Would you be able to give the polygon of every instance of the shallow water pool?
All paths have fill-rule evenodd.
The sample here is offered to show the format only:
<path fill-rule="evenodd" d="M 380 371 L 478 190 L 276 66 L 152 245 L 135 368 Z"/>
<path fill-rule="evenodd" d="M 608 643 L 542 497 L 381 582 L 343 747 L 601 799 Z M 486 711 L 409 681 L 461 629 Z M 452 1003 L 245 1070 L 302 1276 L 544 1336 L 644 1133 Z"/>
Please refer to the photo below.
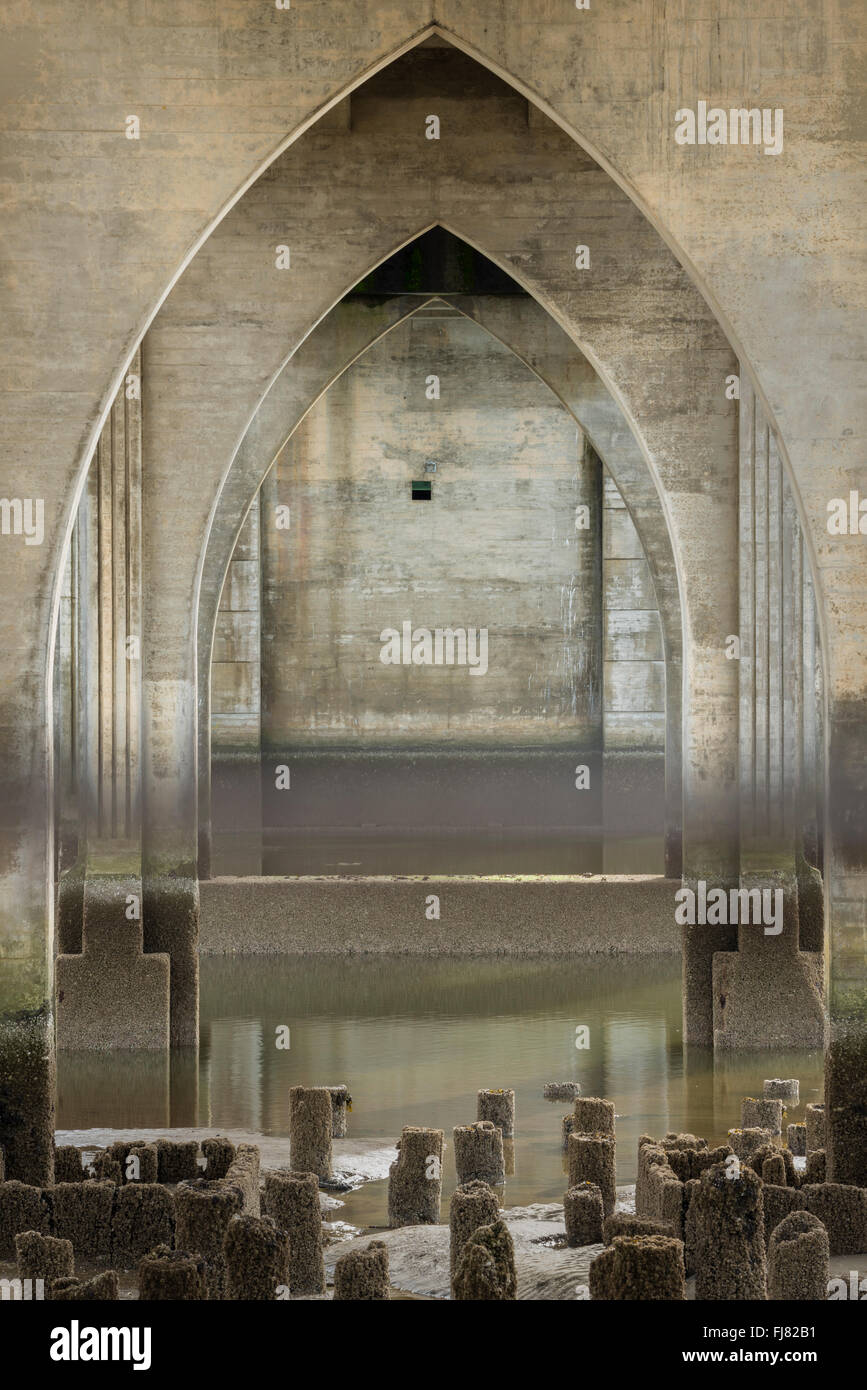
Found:
<path fill-rule="evenodd" d="M 450 1130 L 476 1118 L 476 1091 L 482 1087 L 514 1087 L 517 1121 L 513 1170 L 503 1196 L 508 1206 L 561 1199 L 567 1183 L 559 1133 L 568 1105 L 542 1099 L 545 1081 L 577 1080 L 586 1096 L 605 1096 L 617 1104 L 617 1182 L 633 1182 L 638 1135 L 684 1129 L 722 1143 L 729 1128 L 739 1124 L 741 1096 L 760 1094 L 765 1076 L 798 1076 L 801 1103 L 786 1119 L 803 1119 L 804 1104 L 822 1099 L 821 1052 L 747 1053 L 718 1058 L 681 1047 L 680 960 L 591 957 L 554 958 L 261 957 L 201 958 L 201 1045 L 198 1061 L 175 1057 L 170 1071 L 164 1059 L 140 1054 L 58 1058 L 58 1126 L 63 1129 L 199 1126 L 280 1136 L 288 1133 L 288 1090 L 292 1084 L 348 1084 L 353 1098 L 349 1134 L 394 1141 L 403 1125 L 431 1125 L 445 1130 L 444 1197 L 455 1185 Z M 344 1195 L 337 1218 L 375 1226 L 386 1221 L 386 1183 L 383 1179 Z M 277 1048 L 278 1029 L 289 1027 L 289 1050 Z M 578 1027 L 588 1029 L 588 1048 L 574 1046 Z"/>

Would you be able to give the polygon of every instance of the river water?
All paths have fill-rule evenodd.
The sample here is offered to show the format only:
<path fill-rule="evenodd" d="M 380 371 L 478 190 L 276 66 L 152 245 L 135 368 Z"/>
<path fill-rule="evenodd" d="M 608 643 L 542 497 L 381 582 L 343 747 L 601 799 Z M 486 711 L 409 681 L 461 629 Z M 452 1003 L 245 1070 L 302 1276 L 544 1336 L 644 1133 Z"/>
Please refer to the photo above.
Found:
<path fill-rule="evenodd" d="M 349 1136 L 394 1141 L 403 1125 L 427 1125 L 445 1130 L 444 1199 L 455 1187 L 451 1128 L 476 1118 L 476 1090 L 511 1086 L 516 1092 L 517 1134 L 504 1199 L 508 1206 L 561 1199 L 567 1183 L 559 1133 L 568 1105 L 542 1099 L 546 1081 L 579 1081 L 584 1095 L 610 1097 L 617 1106 L 617 1182 L 634 1182 L 638 1136 L 685 1129 L 719 1143 L 740 1120 L 741 1097 L 760 1094 L 764 1077 L 799 1077 L 801 1105 L 785 1118 L 803 1119 L 804 1104 L 822 1100 L 821 1052 L 743 1053 L 714 1060 L 707 1052 L 682 1053 L 680 958 L 572 957 L 563 959 L 372 957 L 259 957 L 202 957 L 200 1043 L 198 1059 L 134 1054 L 78 1057 L 62 1053 L 58 1060 L 58 1129 L 200 1127 L 283 1137 L 288 1134 L 288 1091 L 293 1084 L 348 1084 L 353 1099 Z M 386 1223 L 386 1176 L 341 1197 L 335 1217 L 361 1226 Z M 588 1046 L 576 1049 L 576 1029 L 586 1029 Z"/>

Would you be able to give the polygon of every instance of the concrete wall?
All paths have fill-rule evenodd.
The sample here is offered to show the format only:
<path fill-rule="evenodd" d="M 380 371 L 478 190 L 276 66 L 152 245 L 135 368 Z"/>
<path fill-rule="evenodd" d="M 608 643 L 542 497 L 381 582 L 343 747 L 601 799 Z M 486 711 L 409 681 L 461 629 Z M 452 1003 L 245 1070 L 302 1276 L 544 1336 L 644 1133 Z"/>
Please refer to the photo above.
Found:
<path fill-rule="evenodd" d="M 593 531 L 575 529 L 584 442 L 555 397 L 513 354 L 466 318 L 444 308 L 419 312 L 348 370 L 311 411 L 280 454 L 262 489 L 261 506 L 266 532 L 265 556 L 267 740 L 274 748 L 325 741 L 465 740 L 597 742 L 599 706 L 597 552 Z M 601 616 L 604 627 L 604 737 L 606 749 L 665 749 L 665 667 L 659 616 L 651 571 L 633 520 L 612 478 L 604 476 Z M 259 507 L 252 508 L 233 552 L 219 608 L 211 670 L 212 746 L 216 757 L 259 750 Z M 489 624 L 489 672 L 480 686 L 464 672 L 381 666 L 379 632 L 410 615 L 416 625 Z M 411 478 L 428 478 L 434 487 L 431 504 L 409 501 Z M 276 527 L 277 507 L 289 507 L 288 527 Z M 596 500 L 588 494 L 591 525 L 598 528 Z"/>
<path fill-rule="evenodd" d="M 370 350 L 333 385 L 296 432 L 263 485 L 263 744 L 266 749 L 321 743 L 529 743 L 554 740 L 598 747 L 601 731 L 600 467 L 555 396 L 506 349 L 456 310 L 422 310 Z M 382 664 L 383 631 L 400 631 L 406 621 L 416 628 L 471 628 L 487 631 L 487 667 Z M 431 482 L 431 501 L 411 501 L 412 479 Z M 277 529 L 279 505 L 291 506 L 291 529 Z M 426 383 L 435 374 L 440 398 L 428 399 Z"/>

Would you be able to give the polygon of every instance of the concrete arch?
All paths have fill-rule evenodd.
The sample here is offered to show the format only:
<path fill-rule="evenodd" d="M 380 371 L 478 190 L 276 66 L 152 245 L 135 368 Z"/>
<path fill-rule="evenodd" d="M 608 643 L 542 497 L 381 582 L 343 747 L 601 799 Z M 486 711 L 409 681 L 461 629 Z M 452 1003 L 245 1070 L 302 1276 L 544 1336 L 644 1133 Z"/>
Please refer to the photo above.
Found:
<path fill-rule="evenodd" d="M 862 339 L 850 307 L 860 223 L 857 184 L 849 177 L 857 133 L 856 77 L 846 62 L 853 21 L 834 0 L 825 0 L 798 20 L 803 43 L 780 43 L 769 100 L 787 107 L 789 160 L 748 159 L 749 151 L 676 151 L 671 140 L 671 116 L 683 99 L 711 84 L 735 104 L 744 103 L 743 52 L 761 55 L 779 18 L 772 6 L 739 0 L 721 23 L 690 27 L 683 11 L 661 23 L 654 7 L 601 16 L 528 17 L 524 0 L 437 0 L 418 0 L 383 19 L 372 4 L 349 14 L 345 0 L 318 5 L 314 22 L 330 35 L 323 62 L 310 65 L 306 28 L 276 28 L 264 7 L 231 30 L 178 6 L 166 27 L 154 20 L 130 44 L 122 22 L 107 26 L 104 8 L 51 15 L 30 0 L 16 12 L 13 38 L 22 66 L 8 93 L 9 125 L 28 165 L 28 196 L 10 213 L 12 266 L 3 288 L 4 319 L 22 330 L 11 346 L 15 386 L 6 403 L 5 423 L 21 472 L 46 505 L 46 545 L 42 551 L 2 551 L 1 586 L 20 600 L 3 618 L 3 649 L 10 664 L 3 706 L 5 806 L 2 921 L 10 968 L 3 1018 L 23 1011 L 35 1020 L 35 1057 L 50 1016 L 52 894 L 50 868 L 50 673 L 62 539 L 102 422 L 137 342 L 165 292 L 165 266 L 181 266 L 255 171 L 269 162 L 288 125 L 294 136 L 376 67 L 435 28 L 487 54 L 571 133 L 580 131 L 657 221 L 712 303 L 723 306 L 727 328 L 773 411 L 801 504 L 816 572 L 828 676 L 832 809 L 832 906 L 843 960 L 840 997 L 863 984 L 863 906 L 867 881 L 863 836 L 867 660 L 861 644 L 867 559 L 855 541 L 826 534 L 825 502 L 865 483 L 856 389 L 848 370 Z M 121 133 L 108 135 L 81 93 L 81 54 L 88 45 L 104 54 L 116 84 L 91 101 L 117 103 L 116 91 L 153 111 L 154 159 L 130 170 Z M 182 17 L 197 25 L 195 52 L 215 34 L 224 61 L 240 57 L 232 83 L 208 92 L 198 108 L 178 92 L 176 38 Z M 804 198 L 836 210 L 833 231 Z M 73 277 L 58 245 L 77 255 L 84 273 Z M 50 1172 L 50 1150 L 43 1142 L 33 1173 Z M 756 209 L 770 209 L 773 236 Z M 28 269 L 39 262 L 38 295 Z M 28 1169 L 13 1154 L 12 1175 Z M 21 1056 L 13 1028 L 10 1056 Z M 46 43 L 52 61 L 35 61 Z M 289 91 L 274 88 L 287 71 Z"/>
<path fill-rule="evenodd" d="M 143 347 L 144 411 L 148 420 L 144 470 L 145 584 L 161 597 L 149 605 L 153 623 L 145 632 L 145 757 L 155 774 L 145 806 L 145 853 L 152 879 L 190 877 L 195 854 L 195 560 L 159 522 L 167 506 L 190 517 L 190 534 L 202 536 L 220 480 L 264 394 L 286 362 L 286 343 L 297 344 L 363 273 L 437 221 L 490 257 L 533 294 L 583 351 L 623 409 L 657 481 L 681 570 L 688 697 L 685 701 L 685 850 L 694 845 L 710 875 L 730 877 L 737 872 L 737 684 L 722 647 L 737 621 L 737 590 L 726 556 L 737 548 L 737 418 L 724 393 L 725 376 L 738 365 L 708 309 L 655 233 L 604 175 L 549 123 L 527 125 L 525 103 L 500 83 L 473 72 L 477 90 L 466 97 L 466 62 L 457 89 L 447 73 L 438 92 L 420 76 L 430 60 L 416 57 L 409 79 L 418 107 L 436 95 L 454 133 L 448 146 L 431 154 L 422 145 L 391 71 L 385 95 L 367 87 L 357 95 L 351 124 L 294 144 L 221 225 L 166 302 Z M 493 157 L 476 139 L 480 103 L 497 103 L 502 146 Z M 585 274 L 575 269 L 576 226 L 593 227 L 594 267 Z M 300 276 L 274 271 L 275 224 Z M 149 950 L 165 949 L 152 896 Z M 528 170 L 520 190 L 514 186 L 512 170 Z M 331 191 L 340 188 L 343 212 L 335 213 Z M 575 202 L 563 198 L 562 183 L 568 178 Z M 373 176 L 388 163 L 386 183 Z M 160 710 L 172 711 L 161 729 Z"/>
<path fill-rule="evenodd" d="M 550 389 L 591 441 L 624 496 L 648 559 L 659 605 L 666 665 L 666 781 L 667 791 L 666 872 L 670 878 L 680 874 L 682 616 L 674 555 L 656 489 L 643 457 L 619 409 L 574 344 L 532 298 L 506 299 L 445 294 L 428 299 L 413 296 L 407 309 L 402 299 L 368 307 L 352 300 L 342 301 L 301 345 L 263 401 L 223 483 L 208 534 L 200 588 L 198 646 L 200 876 L 207 876 L 210 743 L 208 686 L 214 627 L 220 595 L 240 528 L 264 476 L 314 403 L 367 349 L 432 301 L 452 305 L 505 346 Z M 344 355 L 335 362 L 332 353 L 339 342 Z M 368 342 L 359 347 L 366 330 Z"/>

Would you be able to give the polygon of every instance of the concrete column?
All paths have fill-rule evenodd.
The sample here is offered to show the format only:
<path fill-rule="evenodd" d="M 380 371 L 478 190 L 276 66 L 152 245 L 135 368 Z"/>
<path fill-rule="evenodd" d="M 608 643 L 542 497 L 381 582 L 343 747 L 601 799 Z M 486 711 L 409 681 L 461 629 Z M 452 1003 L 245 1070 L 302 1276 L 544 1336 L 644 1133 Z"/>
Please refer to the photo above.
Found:
<path fill-rule="evenodd" d="M 60 767 L 74 755 L 79 792 L 81 836 L 103 840 L 135 840 L 140 824 L 141 527 L 141 401 L 136 388 L 120 388 L 102 431 L 81 500 L 71 546 L 73 605 L 75 627 L 74 666 L 65 677 L 64 698 L 75 702 L 75 727 L 66 730 L 59 751 Z M 140 354 L 135 354 L 127 380 L 141 382 Z"/>
<path fill-rule="evenodd" d="M 815 953 L 799 950 L 799 889 L 796 850 L 803 716 L 803 581 L 801 535 L 794 500 L 785 479 L 774 436 L 743 372 L 741 378 L 739 590 L 740 594 L 740 655 L 741 887 L 748 889 L 769 887 L 783 892 L 782 930 L 767 932 L 768 922 L 738 923 L 738 948 L 714 956 L 714 1041 L 716 1048 L 822 1045 L 821 963 Z"/>
<path fill-rule="evenodd" d="M 208 500 L 192 490 L 187 506 L 166 508 L 178 462 L 172 447 L 172 418 L 166 420 L 164 434 L 148 428 L 143 436 L 142 503 L 142 587 L 148 598 L 142 618 L 142 856 L 144 951 L 169 954 L 171 965 L 171 1046 L 195 1049 L 198 1043 L 198 967 L 196 614 L 195 584 L 191 584 L 188 554 L 206 531 Z M 143 412 L 147 420 L 166 388 L 164 364 L 152 361 L 148 337 L 142 348 Z"/>
<path fill-rule="evenodd" d="M 803 586 L 802 607 L 802 683 L 801 774 L 799 822 L 801 827 L 803 855 L 810 865 L 821 868 L 820 846 L 821 842 L 821 786 L 822 780 L 820 692 L 821 664 L 818 642 L 815 596 L 805 538 L 801 538 Z"/>

